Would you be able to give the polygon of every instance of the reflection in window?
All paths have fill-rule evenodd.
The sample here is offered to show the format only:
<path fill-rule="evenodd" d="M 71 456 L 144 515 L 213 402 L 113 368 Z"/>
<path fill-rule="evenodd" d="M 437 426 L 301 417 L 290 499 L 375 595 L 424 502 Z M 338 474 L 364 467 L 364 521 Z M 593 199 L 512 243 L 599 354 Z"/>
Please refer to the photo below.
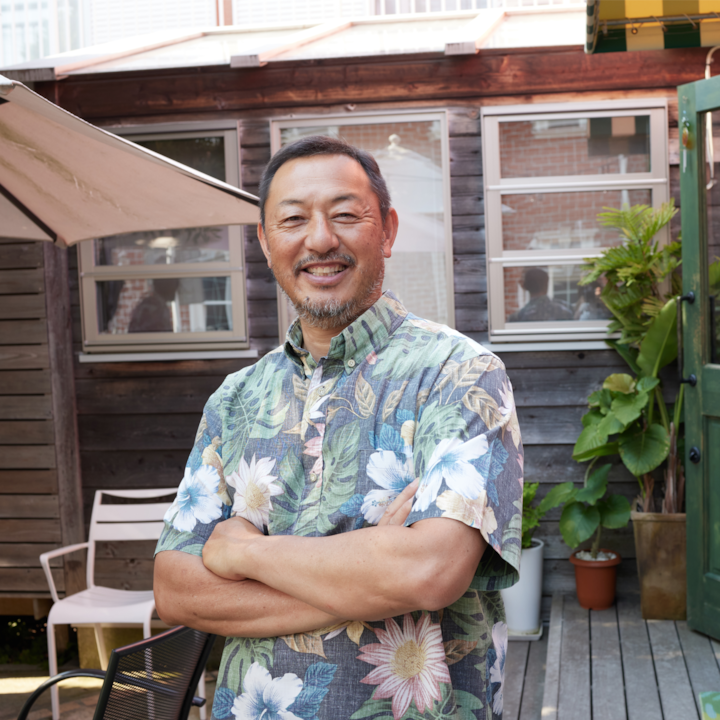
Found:
<path fill-rule="evenodd" d="M 501 122 L 499 128 L 501 173 L 503 178 L 581 175 L 643 173 L 650 171 L 650 115 L 585 118 L 567 118 Z"/>
<path fill-rule="evenodd" d="M 130 333 L 173 333 L 227 331 L 232 331 L 232 304 L 230 279 L 226 277 L 157 277 L 96 282 L 99 333 L 118 335 Z"/>
<path fill-rule="evenodd" d="M 616 230 L 599 226 L 596 216 L 608 207 L 633 206 L 639 204 L 651 205 L 652 195 L 649 189 L 632 189 L 628 190 L 605 190 L 599 191 L 538 193 L 503 195 L 501 208 L 504 250 L 537 250 L 583 248 L 601 248 L 617 245 L 621 241 Z"/>
<path fill-rule="evenodd" d="M 383 288 L 393 290 L 410 311 L 421 317 L 445 324 L 454 324 L 449 312 L 451 289 L 448 285 L 445 222 L 444 181 L 442 165 L 442 128 L 439 120 L 405 120 L 381 123 L 349 125 L 323 125 L 281 128 L 280 137 L 282 146 L 309 135 L 324 135 L 338 137 L 371 153 L 376 159 L 389 188 L 393 206 L 398 212 L 400 223 L 391 258 L 387 260 Z"/>
<path fill-rule="evenodd" d="M 95 241 L 95 266 L 118 266 L 139 265 L 218 262 L 230 262 L 228 227 L 207 227 L 153 232 L 139 232 L 101 238 Z"/>
<path fill-rule="evenodd" d="M 513 323 L 543 322 L 584 321 L 609 319 L 611 315 L 600 299 L 602 287 L 599 282 L 583 286 L 579 284 L 582 276 L 582 269 L 580 265 L 564 264 L 550 266 L 504 267 L 504 275 L 506 292 L 505 305 L 506 321 Z"/>

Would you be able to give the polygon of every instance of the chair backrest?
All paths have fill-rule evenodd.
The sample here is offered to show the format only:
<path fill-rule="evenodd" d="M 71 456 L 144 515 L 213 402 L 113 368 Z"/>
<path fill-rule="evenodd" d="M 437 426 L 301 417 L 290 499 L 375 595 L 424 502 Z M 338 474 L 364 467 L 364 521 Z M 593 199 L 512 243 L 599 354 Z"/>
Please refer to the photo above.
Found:
<path fill-rule="evenodd" d="M 94 720 L 186 720 L 191 706 L 194 693 L 212 647 L 215 636 L 185 627 L 179 626 L 155 636 L 112 651 L 109 660 L 107 674 L 97 703 Z"/>
<path fill-rule="evenodd" d="M 146 500 L 174 496 L 178 488 L 156 488 L 144 490 L 97 490 L 95 495 L 89 530 L 89 546 L 87 562 L 87 587 L 94 587 L 95 543 L 99 541 L 121 541 L 158 540 L 164 527 L 163 518 L 165 513 L 173 502 L 169 500 L 154 503 L 146 502 L 129 502 L 133 500 Z M 122 498 L 128 501 L 122 504 L 103 503 L 103 496 Z"/>

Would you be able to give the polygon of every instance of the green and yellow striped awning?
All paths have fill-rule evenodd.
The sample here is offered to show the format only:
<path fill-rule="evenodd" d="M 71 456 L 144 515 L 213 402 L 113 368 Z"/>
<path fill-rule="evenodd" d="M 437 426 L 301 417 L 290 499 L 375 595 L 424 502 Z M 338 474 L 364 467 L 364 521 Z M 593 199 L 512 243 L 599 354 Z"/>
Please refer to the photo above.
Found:
<path fill-rule="evenodd" d="M 587 0 L 587 34 L 585 52 L 590 53 L 709 46 L 720 45 L 720 0 Z"/>

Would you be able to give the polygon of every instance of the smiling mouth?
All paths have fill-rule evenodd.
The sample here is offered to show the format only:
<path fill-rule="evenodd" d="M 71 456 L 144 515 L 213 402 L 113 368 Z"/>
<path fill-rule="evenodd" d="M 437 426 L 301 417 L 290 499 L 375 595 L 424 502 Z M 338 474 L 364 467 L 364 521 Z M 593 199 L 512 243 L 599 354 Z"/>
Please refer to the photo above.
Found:
<path fill-rule="evenodd" d="M 314 266 L 303 269 L 304 271 L 314 276 L 331 276 L 339 273 L 346 269 L 346 266 L 342 265 L 335 265 L 331 266 Z"/>

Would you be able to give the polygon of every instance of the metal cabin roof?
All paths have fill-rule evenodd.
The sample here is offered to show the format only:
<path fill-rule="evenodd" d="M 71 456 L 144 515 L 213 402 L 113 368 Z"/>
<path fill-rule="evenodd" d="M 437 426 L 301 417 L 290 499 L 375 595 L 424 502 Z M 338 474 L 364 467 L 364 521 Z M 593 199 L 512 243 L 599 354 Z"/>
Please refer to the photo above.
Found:
<path fill-rule="evenodd" d="M 154 33 L 61 54 L 0 69 L 3 75 L 25 82 L 57 80 L 67 76 L 209 66 L 260 67 L 272 62 L 426 53 L 450 55 L 468 55 L 486 49 L 584 45 L 586 29 L 586 6 L 579 1 L 576 6 L 500 9 L 420 15 L 397 15 L 339 20 L 319 24 L 259 26 L 228 26 L 195 31 Z"/>

